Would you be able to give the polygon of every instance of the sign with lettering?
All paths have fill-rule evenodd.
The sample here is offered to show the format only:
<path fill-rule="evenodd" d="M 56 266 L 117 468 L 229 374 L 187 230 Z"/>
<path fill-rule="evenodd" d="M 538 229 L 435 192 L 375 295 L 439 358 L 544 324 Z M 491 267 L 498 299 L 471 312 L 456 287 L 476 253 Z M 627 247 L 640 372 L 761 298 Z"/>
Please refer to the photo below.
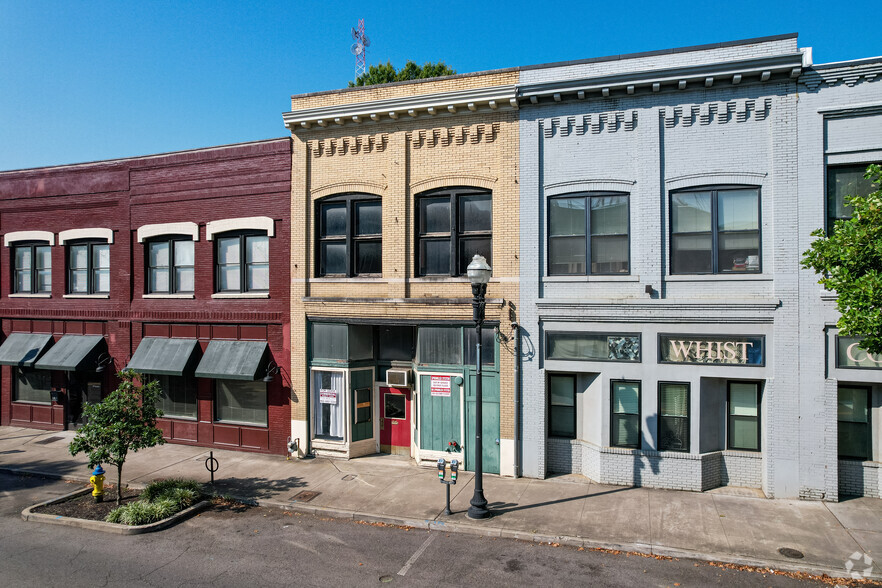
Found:
<path fill-rule="evenodd" d="M 764 365 L 764 336 L 745 336 L 735 335 L 718 337 L 701 335 L 659 335 L 659 361 L 665 363 L 676 363 L 759 366 Z"/>
<path fill-rule="evenodd" d="M 882 355 L 871 354 L 860 347 L 861 338 L 851 337 L 842 337 L 836 336 L 837 345 L 836 364 L 836 368 L 882 369 Z"/>
<path fill-rule="evenodd" d="M 451 393 L 451 376 L 431 376 L 430 381 L 430 388 L 431 396 L 450 397 Z"/>
<path fill-rule="evenodd" d="M 332 389 L 320 389 L 319 400 L 321 404 L 337 404 L 337 392 Z"/>

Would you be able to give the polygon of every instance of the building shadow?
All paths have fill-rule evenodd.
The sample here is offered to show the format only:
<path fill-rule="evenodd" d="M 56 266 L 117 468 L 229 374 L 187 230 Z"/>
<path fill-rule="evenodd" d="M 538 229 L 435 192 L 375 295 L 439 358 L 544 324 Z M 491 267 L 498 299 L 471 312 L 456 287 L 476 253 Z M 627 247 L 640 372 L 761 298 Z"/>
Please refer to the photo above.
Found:
<path fill-rule="evenodd" d="M 216 479 L 213 485 L 209 483 L 203 484 L 208 491 L 220 496 L 229 496 L 241 501 L 255 501 L 277 497 L 293 490 L 306 487 L 307 483 L 299 477 L 294 476 L 282 479 L 272 479 L 256 477 L 228 478 Z"/>
<path fill-rule="evenodd" d="M 515 503 L 492 503 L 488 504 L 488 508 L 492 510 L 494 514 L 502 514 L 524 510 L 556 505 L 574 501 L 588 499 L 629 490 L 626 486 L 595 493 L 588 493 L 583 495 L 546 501 L 545 502 L 522 505 Z"/>

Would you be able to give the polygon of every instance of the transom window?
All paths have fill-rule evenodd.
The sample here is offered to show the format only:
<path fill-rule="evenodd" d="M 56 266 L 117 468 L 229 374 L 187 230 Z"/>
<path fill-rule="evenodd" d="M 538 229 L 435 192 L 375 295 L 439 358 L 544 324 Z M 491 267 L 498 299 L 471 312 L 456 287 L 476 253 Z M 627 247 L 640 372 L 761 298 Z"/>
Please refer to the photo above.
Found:
<path fill-rule="evenodd" d="M 245 231 L 235 233 L 228 233 L 216 238 L 216 290 L 221 293 L 234 292 L 269 292 L 269 239 L 264 231 Z"/>
<path fill-rule="evenodd" d="M 467 188 L 455 188 L 428 193 L 417 197 L 417 228 L 416 267 L 419 276 L 443 275 L 457 276 L 465 274 L 468 265 L 476 254 L 484 256 L 492 267 L 492 195 L 488 192 Z"/>
<path fill-rule="evenodd" d="M 761 271 L 760 240 L 760 201 L 758 188 L 733 187 L 671 193 L 671 274 L 711 274 Z"/>
<path fill-rule="evenodd" d="M 110 259 L 109 244 L 105 241 L 72 242 L 68 247 L 68 294 L 98 294 L 109 293 L 110 287 Z"/>
<path fill-rule="evenodd" d="M 189 236 L 168 236 L 147 242 L 147 293 L 192 293 L 194 289 L 194 243 Z"/>
<path fill-rule="evenodd" d="M 359 194 L 353 194 L 325 199 L 318 204 L 318 221 L 317 276 L 343 276 L 382 275 L 382 218 L 381 201 L 374 196 Z"/>
<path fill-rule="evenodd" d="M 864 177 L 867 167 L 871 164 L 859 164 L 844 166 L 828 167 L 827 172 L 827 231 L 832 232 L 836 220 L 844 220 L 852 217 L 852 208 L 846 201 L 848 197 L 857 196 L 865 196 L 881 188 Z"/>
<path fill-rule="evenodd" d="M 549 275 L 626 274 L 630 272 L 629 257 L 629 195 L 616 193 L 590 193 L 556 197 L 549 199 Z"/>
<path fill-rule="evenodd" d="M 51 249 L 47 242 L 17 243 L 13 248 L 13 264 L 14 268 L 13 293 L 51 293 Z"/>

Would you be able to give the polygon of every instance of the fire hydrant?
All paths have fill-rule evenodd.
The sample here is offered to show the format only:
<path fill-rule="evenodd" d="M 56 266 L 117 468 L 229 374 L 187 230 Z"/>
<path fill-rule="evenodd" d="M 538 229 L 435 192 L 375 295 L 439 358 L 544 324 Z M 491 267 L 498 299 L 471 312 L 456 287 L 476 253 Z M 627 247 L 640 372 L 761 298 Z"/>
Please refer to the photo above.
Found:
<path fill-rule="evenodd" d="M 90 477 L 89 481 L 93 488 L 92 496 L 96 502 L 102 502 L 104 493 L 104 489 L 103 488 L 105 476 L 104 477 L 105 472 L 99 463 L 99 465 L 95 469 L 92 476 Z"/>

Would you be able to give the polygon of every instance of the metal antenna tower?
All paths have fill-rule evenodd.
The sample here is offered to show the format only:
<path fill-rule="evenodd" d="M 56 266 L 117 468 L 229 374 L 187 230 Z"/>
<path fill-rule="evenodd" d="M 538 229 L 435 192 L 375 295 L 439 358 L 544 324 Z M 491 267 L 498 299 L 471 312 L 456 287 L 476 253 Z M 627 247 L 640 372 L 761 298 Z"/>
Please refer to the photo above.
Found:
<path fill-rule="evenodd" d="M 352 37 L 355 42 L 351 45 L 350 52 L 356 56 L 355 75 L 355 79 L 366 73 L 366 64 L 365 56 L 367 48 L 370 46 L 370 39 L 365 33 L 364 19 L 359 19 L 358 24 L 358 28 L 353 27 L 351 30 Z"/>

